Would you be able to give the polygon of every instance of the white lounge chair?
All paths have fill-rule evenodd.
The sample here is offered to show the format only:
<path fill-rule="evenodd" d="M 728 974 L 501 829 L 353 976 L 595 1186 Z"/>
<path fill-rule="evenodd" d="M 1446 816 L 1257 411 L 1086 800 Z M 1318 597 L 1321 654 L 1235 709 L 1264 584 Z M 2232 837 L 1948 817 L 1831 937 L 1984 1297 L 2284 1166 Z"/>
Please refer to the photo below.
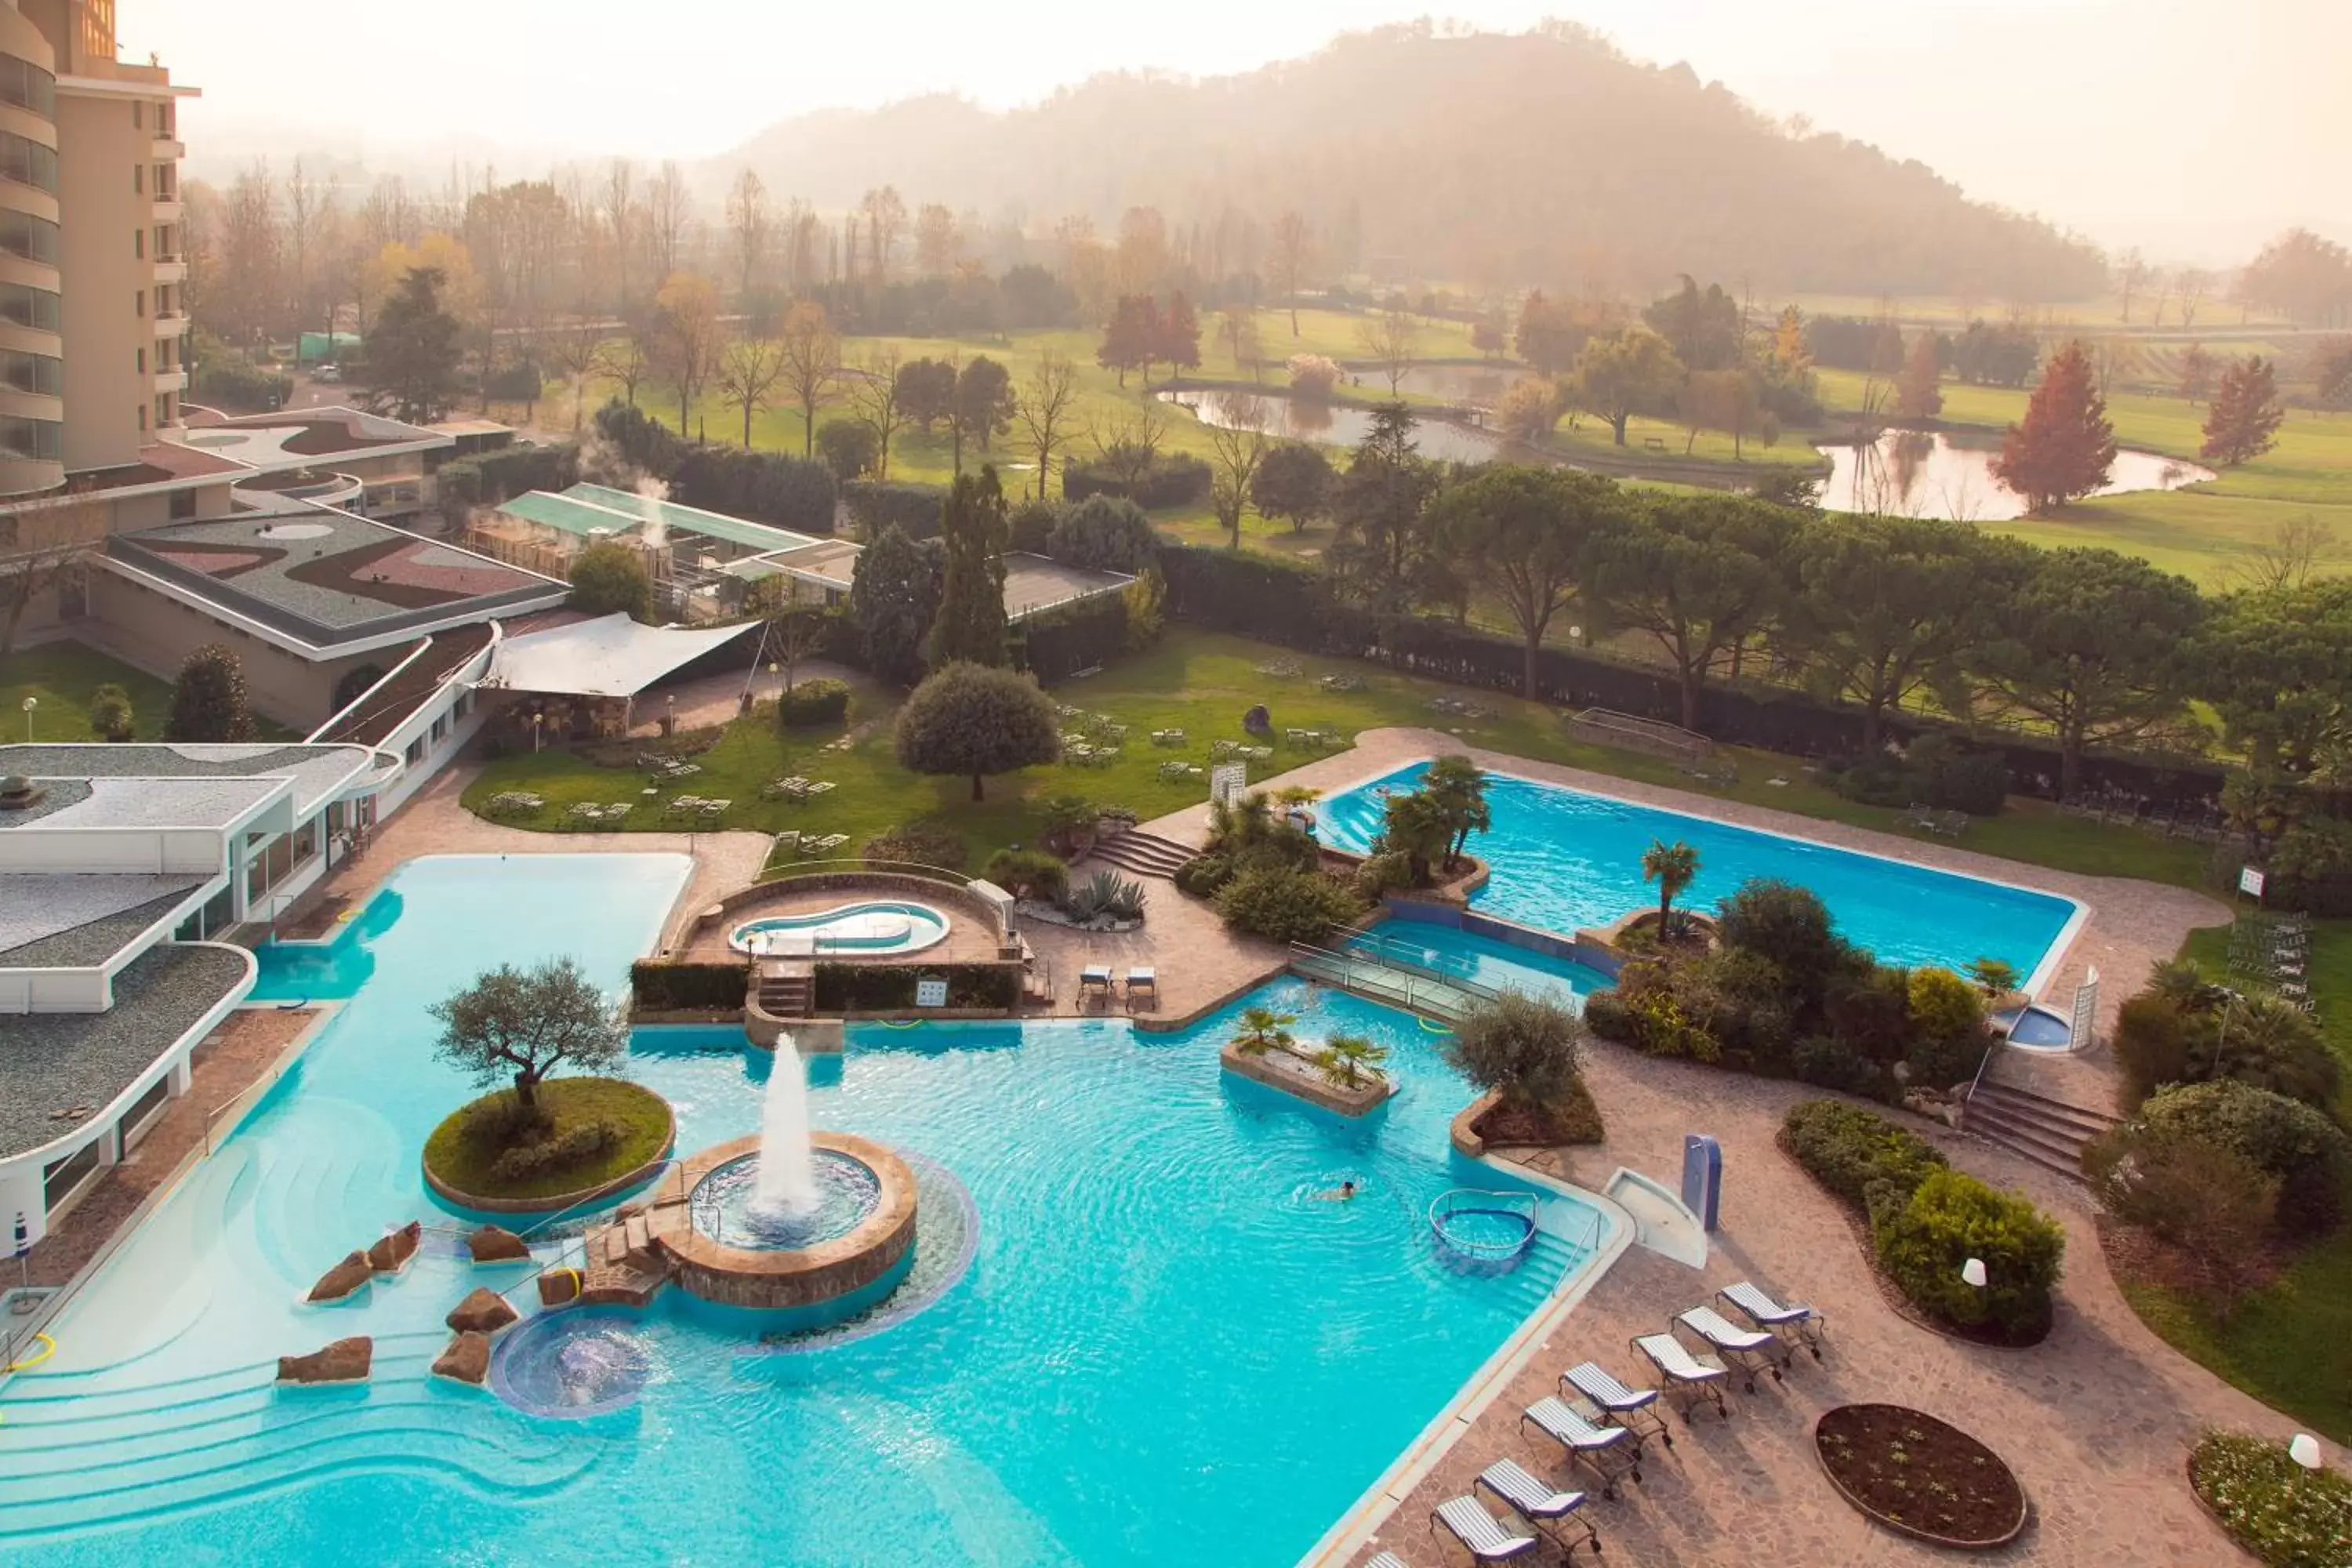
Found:
<path fill-rule="evenodd" d="M 1640 1481 L 1640 1447 L 1630 1431 L 1622 1426 L 1595 1425 L 1559 1398 L 1548 1395 L 1525 1410 L 1521 1422 L 1522 1431 L 1529 1421 L 1564 1447 L 1571 1460 L 1584 1464 L 1601 1479 L 1602 1497 L 1615 1500 L 1617 1479 L 1629 1473 L 1633 1480 Z"/>
<path fill-rule="evenodd" d="M 1741 1329 L 1706 1305 L 1687 1310 L 1676 1317 L 1670 1328 L 1685 1329 L 1703 1339 L 1728 1366 L 1737 1367 L 1744 1376 L 1746 1392 L 1755 1393 L 1755 1374 L 1759 1371 L 1769 1372 L 1776 1382 L 1782 1381 L 1782 1368 L 1787 1363 L 1788 1352 L 1774 1333 Z"/>
<path fill-rule="evenodd" d="M 1589 1361 L 1569 1369 L 1560 1377 L 1563 1396 L 1580 1397 L 1602 1412 L 1607 1417 L 1635 1432 L 1638 1442 L 1647 1434 L 1635 1423 L 1647 1423 L 1670 1448 L 1674 1440 L 1664 1420 L 1656 1409 L 1659 1394 L 1655 1389 L 1635 1390 L 1629 1388 L 1596 1363 Z"/>
<path fill-rule="evenodd" d="M 1509 1562 L 1534 1554 L 1539 1548 L 1538 1537 L 1531 1535 L 1513 1535 L 1473 1497 L 1462 1496 L 1442 1502 L 1430 1515 L 1431 1532 L 1442 1522 L 1478 1563 Z"/>
<path fill-rule="evenodd" d="M 1561 1547 L 1563 1556 L 1572 1554 L 1575 1543 L 1561 1537 L 1557 1527 L 1565 1521 L 1580 1527 L 1597 1555 L 1601 1550 L 1598 1531 L 1591 1522 L 1576 1515 L 1588 1495 L 1581 1491 L 1560 1491 L 1526 1470 L 1515 1461 L 1506 1458 L 1494 1462 L 1474 1482 L 1474 1491 L 1482 1485 L 1538 1531 L 1549 1536 Z"/>
<path fill-rule="evenodd" d="M 1760 1330 L 1776 1334 L 1793 1351 L 1799 1344 L 1811 1351 L 1816 1362 L 1821 1360 L 1824 1331 L 1822 1315 L 1813 1308 L 1801 1303 L 1783 1304 L 1749 1281 L 1740 1281 L 1718 1290 L 1717 1297 Z"/>
<path fill-rule="evenodd" d="M 1384 1551 L 1367 1562 L 1361 1568 L 1406 1568 L 1406 1564 L 1395 1553 Z"/>
<path fill-rule="evenodd" d="M 1677 1406 L 1687 1424 L 1693 1408 L 1701 1399 L 1711 1401 L 1726 1421 L 1729 1413 L 1721 1389 L 1729 1373 L 1722 1363 L 1699 1359 L 1669 1332 L 1633 1337 L 1631 1344 L 1650 1361 L 1677 1396 Z"/>

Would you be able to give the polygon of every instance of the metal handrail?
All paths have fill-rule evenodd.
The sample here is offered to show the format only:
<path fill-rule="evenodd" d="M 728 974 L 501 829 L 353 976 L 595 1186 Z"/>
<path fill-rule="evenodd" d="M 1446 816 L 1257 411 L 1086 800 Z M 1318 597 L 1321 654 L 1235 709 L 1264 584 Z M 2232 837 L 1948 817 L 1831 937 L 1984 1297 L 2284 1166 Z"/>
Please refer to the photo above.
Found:
<path fill-rule="evenodd" d="M 2005 1041 L 1997 1036 L 1987 1047 L 1980 1059 L 1979 1067 L 1970 1082 L 1969 1089 L 1962 1098 L 1963 1110 L 1972 1102 L 1973 1097 L 1987 1070 L 1994 1054 Z"/>
<path fill-rule="evenodd" d="M 609 1190 L 575 1202 L 542 1217 L 536 1223 L 517 1234 L 519 1238 L 526 1242 L 572 1211 L 603 1204 L 614 1198 L 615 1193 Z M 642 1187 L 659 1181 L 672 1166 L 683 1163 L 683 1156 L 673 1154 L 663 1158 L 644 1183 L 632 1184 L 633 1187 Z"/>

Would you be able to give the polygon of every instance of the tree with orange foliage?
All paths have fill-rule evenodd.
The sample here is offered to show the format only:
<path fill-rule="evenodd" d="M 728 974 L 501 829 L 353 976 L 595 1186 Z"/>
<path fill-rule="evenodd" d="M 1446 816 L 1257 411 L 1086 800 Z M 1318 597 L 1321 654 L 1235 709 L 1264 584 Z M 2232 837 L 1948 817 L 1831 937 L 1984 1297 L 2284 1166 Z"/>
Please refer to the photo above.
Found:
<path fill-rule="evenodd" d="M 1939 386 L 1941 370 L 1935 331 L 1926 330 L 1915 341 L 1905 360 L 1896 382 L 1896 411 L 1901 417 L 1916 421 L 1931 418 L 1939 413 L 1944 404 Z"/>
<path fill-rule="evenodd" d="M 2095 372 L 2080 341 L 2073 341 L 2049 363 L 2042 380 L 2032 396 L 2022 422 L 2010 426 L 2001 452 L 1991 466 L 1996 478 L 2027 501 L 2030 513 L 2040 514 L 2100 489 L 2107 480 L 2116 452 L 2113 428 L 2095 382 Z"/>

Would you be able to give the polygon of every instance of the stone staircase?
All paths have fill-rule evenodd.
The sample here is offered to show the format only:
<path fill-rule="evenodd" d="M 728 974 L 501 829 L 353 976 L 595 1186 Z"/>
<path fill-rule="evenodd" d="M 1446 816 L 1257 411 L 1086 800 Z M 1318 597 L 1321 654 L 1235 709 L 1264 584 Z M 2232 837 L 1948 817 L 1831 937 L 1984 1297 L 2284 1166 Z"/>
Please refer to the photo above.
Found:
<path fill-rule="evenodd" d="M 669 1262 L 654 1242 L 646 1212 L 625 1212 L 615 1221 L 590 1234 L 586 1239 L 587 1264 L 583 1271 L 582 1303 L 645 1307 L 668 1277 Z"/>
<path fill-rule="evenodd" d="M 1090 858 L 1142 876 L 1166 879 L 1198 852 L 1184 844 L 1138 829 L 1130 830 L 1096 841 L 1090 851 Z"/>
<path fill-rule="evenodd" d="M 755 993 L 760 1009 L 773 1018 L 806 1018 L 809 1015 L 813 1002 L 813 973 L 808 965 L 797 963 L 784 964 L 771 962 L 762 963 Z"/>
<path fill-rule="evenodd" d="M 2058 1173 L 2078 1180 L 2082 1179 L 2080 1159 L 2086 1144 L 2118 1124 L 2118 1119 L 2107 1113 L 2056 1100 L 1989 1079 L 1979 1083 L 1964 1108 L 1960 1129 Z"/>

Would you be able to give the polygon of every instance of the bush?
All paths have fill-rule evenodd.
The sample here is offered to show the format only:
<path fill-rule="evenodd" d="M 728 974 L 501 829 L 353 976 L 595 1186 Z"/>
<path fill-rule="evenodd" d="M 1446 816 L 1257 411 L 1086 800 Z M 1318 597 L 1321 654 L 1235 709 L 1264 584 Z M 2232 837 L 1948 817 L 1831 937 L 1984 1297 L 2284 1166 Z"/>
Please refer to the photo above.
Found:
<path fill-rule="evenodd" d="M 984 776 L 1058 760 L 1060 722 L 1054 704 L 1029 675 L 961 661 L 949 664 L 922 681 L 898 712 L 894 733 L 894 753 L 899 765 L 918 773 L 969 776 L 972 802 L 982 801 Z"/>
<path fill-rule="evenodd" d="M 982 868 L 982 877 L 1020 898 L 1058 902 L 1068 885 L 1066 864 L 1056 856 L 1042 850 L 1008 848 L 996 851 Z"/>
<path fill-rule="evenodd" d="M 238 655 L 226 645 L 212 643 L 195 647 L 183 663 L 173 692 L 173 704 L 164 728 L 163 740 L 177 742 L 240 742 L 253 740 L 257 729 L 247 707 L 247 688 Z"/>
<path fill-rule="evenodd" d="M 911 541 L 935 538 L 941 532 L 946 490 L 940 487 L 857 479 L 841 486 L 841 497 L 866 540 L 874 541 L 887 527 L 898 527 Z"/>
<path fill-rule="evenodd" d="M 580 480 L 579 447 L 569 442 L 553 444 L 518 444 L 445 463 L 437 471 L 435 491 L 443 512 L 456 524 L 462 524 L 467 513 L 477 507 L 494 506 L 530 490 L 562 491 Z"/>
<path fill-rule="evenodd" d="M 1878 1098 L 1885 1096 L 1885 1079 L 1880 1069 L 1843 1040 L 1828 1036 L 1811 1036 L 1797 1042 L 1791 1055 L 1791 1074 L 1801 1081 L 1823 1088 Z"/>
<path fill-rule="evenodd" d="M 1490 1000 L 1478 1003 L 1461 1016 L 1442 1048 L 1448 1062 L 1477 1089 L 1499 1093 L 1507 1103 L 1523 1106 L 1548 1106 L 1564 1096 L 1580 1077 L 1584 1025 L 1574 1011 L 1554 1001 L 1516 991 L 1504 991 Z"/>
<path fill-rule="evenodd" d="M 1086 569 L 1136 574 L 1153 565 L 1157 545 L 1150 523 L 1141 509 L 1131 500 L 1098 493 L 1066 510 L 1050 536 L 1045 553 L 1064 564 Z"/>
<path fill-rule="evenodd" d="M 968 860 L 969 849 L 965 838 L 952 827 L 941 823 L 919 821 L 897 826 L 868 840 L 862 848 L 862 857 L 868 861 L 895 861 L 936 867 L 960 872 Z"/>
<path fill-rule="evenodd" d="M 590 544 L 573 558 L 569 575 L 572 606 L 593 617 L 623 613 L 642 623 L 652 617 L 652 585 L 642 558 L 635 549 L 611 540 Z"/>
<path fill-rule="evenodd" d="M 2062 1229 L 2026 1201 L 1995 1190 L 1973 1177 L 1946 1168 L 1928 1173 L 1903 1205 L 1881 1205 L 1873 1226 L 1881 1267 L 1916 1306 L 1943 1321 L 1966 1326 L 1994 1325 L 2013 1338 L 2024 1338 L 2046 1327 L 2052 1313 L 2051 1295 L 2062 1269 L 2064 1238 Z M 1989 1282 L 1980 1289 L 1961 1279 L 1961 1268 L 1971 1258 L 1983 1261 Z"/>
<path fill-rule="evenodd" d="M 1622 1044 L 1633 1044 L 1633 1022 L 1620 993 L 1612 988 L 1596 992 L 1584 998 L 1582 1016 L 1588 1031 L 1596 1037 Z"/>
<path fill-rule="evenodd" d="M 499 1183 L 518 1183 L 562 1172 L 599 1159 L 619 1146 L 625 1136 L 625 1130 L 613 1121 L 601 1120 L 572 1127 L 557 1137 L 513 1145 L 498 1155 L 489 1164 L 488 1174 Z"/>
<path fill-rule="evenodd" d="M 1946 1167 L 1945 1156 L 1930 1143 L 1874 1111 L 1836 1101 L 1813 1100 L 1793 1106 L 1783 1119 L 1782 1142 L 1792 1157 L 1831 1192 L 1865 1212 L 1902 1205 L 1929 1173 Z"/>
<path fill-rule="evenodd" d="M 751 973 L 748 961 L 692 963 L 639 960 L 631 965 L 632 1000 L 637 1008 L 649 1011 L 696 1009 L 739 1010 L 743 1006 Z"/>
<path fill-rule="evenodd" d="M 1745 949 L 1769 961 L 1778 969 L 1788 990 L 1800 999 L 1817 1000 L 1825 994 L 1832 977 L 1854 968 L 1853 950 L 1836 934 L 1825 904 L 1810 889 L 1777 880 L 1751 879 L 1717 907 L 1717 921 L 1719 937 L 1727 946 Z"/>
<path fill-rule="evenodd" d="M 2129 1112 L 2167 1084 L 2227 1079 L 2240 1081 L 2316 1106 L 2334 1103 L 2342 1068 L 2311 1018 L 2278 998 L 2262 994 L 2232 999 L 2168 965 L 2159 967 L 2150 988 L 2126 1000 L 2119 1011 L 2114 1046 L 2124 1080 L 2124 1108 Z"/>
<path fill-rule="evenodd" d="M 2134 1129 L 2107 1134 L 2084 1152 L 2084 1166 L 2102 1207 L 2120 1222 L 2147 1228 L 2204 1261 L 2225 1289 L 2263 1250 L 2274 1223 L 2280 1182 L 2234 1149 L 2177 1131 Z"/>
<path fill-rule="evenodd" d="M 1011 551 L 1033 553 L 1048 553 L 1048 542 L 1063 515 L 1063 509 L 1052 500 L 1034 496 L 1022 500 L 1012 508 L 1009 518 Z"/>
<path fill-rule="evenodd" d="M 134 738 L 136 727 L 133 707 L 127 690 L 119 684 L 108 681 L 96 688 L 90 698 L 88 719 L 90 729 L 100 740 L 114 743 L 127 742 Z M 345 704 L 337 703 L 337 710 Z"/>
<path fill-rule="evenodd" d="M 2127 1112 L 2136 1109 L 2162 1085 L 2185 1081 L 2189 1078 L 2190 1020 L 2184 1011 L 2161 994 L 2145 992 L 2126 999 L 2119 1009 L 2112 1045 L 2122 1074 L 2124 1108 Z"/>
<path fill-rule="evenodd" d="M 919 978 L 943 978 L 948 984 L 948 1007 L 961 1009 L 1009 1011 L 1018 1004 L 1021 982 L 1017 968 L 1008 965 L 966 964 L 928 965 L 880 965 L 866 963 L 818 963 L 814 967 L 814 1005 L 818 1012 L 835 1013 L 913 1009 Z"/>
<path fill-rule="evenodd" d="M 852 481 L 873 470 L 879 458 L 879 446 L 873 426 L 858 421 L 834 421 L 818 428 L 814 445 L 838 482 Z"/>
<path fill-rule="evenodd" d="M 2342 1568 L 2344 1542 L 2352 1539 L 2352 1480 L 2331 1468 L 2307 1471 L 2279 1444 L 2246 1434 L 2207 1431 L 2191 1454 L 2189 1468 L 2196 1492 L 2214 1511 L 2231 1536 L 2270 1568 Z"/>
<path fill-rule="evenodd" d="M 1975 816 L 1994 816 L 2002 809 L 2009 788 L 2008 769 L 2000 757 L 1990 752 L 1967 751 L 1948 735 L 1931 732 L 1915 740 L 1906 752 L 1905 762 L 1918 800 L 1937 809 L 1960 811 Z"/>
<path fill-rule="evenodd" d="M 778 721 L 783 729 L 803 728 L 838 722 L 845 719 L 850 695 L 848 685 L 838 679 L 824 678 L 797 682 L 791 689 L 779 695 L 777 710 Z"/>
<path fill-rule="evenodd" d="M 274 410 L 284 406 L 293 392 L 293 377 L 257 367 L 238 358 L 208 359 L 196 369 L 191 380 L 190 395 L 197 402 L 220 405 L 235 411 L 255 412 Z"/>
<path fill-rule="evenodd" d="M 1219 854 L 1202 854 L 1184 862 L 1171 879 L 1179 890 L 1194 897 L 1207 899 L 1214 896 L 1234 876 L 1234 864 L 1229 857 Z"/>
<path fill-rule="evenodd" d="M 1213 473 L 1207 462 L 1185 454 L 1156 453 L 1140 477 L 1131 480 L 1097 464 L 1066 464 L 1063 476 L 1064 497 L 1073 503 L 1098 495 L 1124 498 L 1148 510 L 1199 505 L 1208 499 Z"/>
<path fill-rule="evenodd" d="M 1228 928 L 1280 942 L 1315 942 L 1323 939 L 1333 927 L 1355 920 L 1364 910 L 1351 889 L 1320 872 L 1273 865 L 1259 865 L 1238 872 L 1215 895 L 1217 910 Z"/>
<path fill-rule="evenodd" d="M 1905 1058 L 1914 1082 L 1946 1089 L 1973 1074 L 1990 1041 L 1985 1020 L 1983 994 L 1953 972 L 1935 966 L 1911 971 L 1906 983 L 1906 1001 L 1911 1037 Z"/>
<path fill-rule="evenodd" d="M 1414 887 L 1414 877 L 1410 857 L 1400 850 L 1371 855 L 1358 867 L 1352 882 L 1358 897 L 1369 902 L 1377 902 L 1388 892 Z"/>
<path fill-rule="evenodd" d="M 2352 1141 L 2323 1112 L 2295 1100 L 2237 1081 L 2222 1080 L 2167 1089 L 2146 1102 L 2134 1124 L 2108 1136 L 2128 1147 L 2144 1136 L 2179 1135 L 2229 1149 L 2279 1183 L 2274 1215 L 2281 1229 L 2290 1236 L 2309 1237 L 2333 1230 L 2342 1220 L 2342 1192 L 2352 1173 Z"/>
<path fill-rule="evenodd" d="M 821 462 L 773 452 L 754 452 L 721 446 L 697 446 L 685 449 L 668 476 L 670 500 L 806 534 L 822 536 L 833 533 L 838 488 L 832 470 Z"/>

